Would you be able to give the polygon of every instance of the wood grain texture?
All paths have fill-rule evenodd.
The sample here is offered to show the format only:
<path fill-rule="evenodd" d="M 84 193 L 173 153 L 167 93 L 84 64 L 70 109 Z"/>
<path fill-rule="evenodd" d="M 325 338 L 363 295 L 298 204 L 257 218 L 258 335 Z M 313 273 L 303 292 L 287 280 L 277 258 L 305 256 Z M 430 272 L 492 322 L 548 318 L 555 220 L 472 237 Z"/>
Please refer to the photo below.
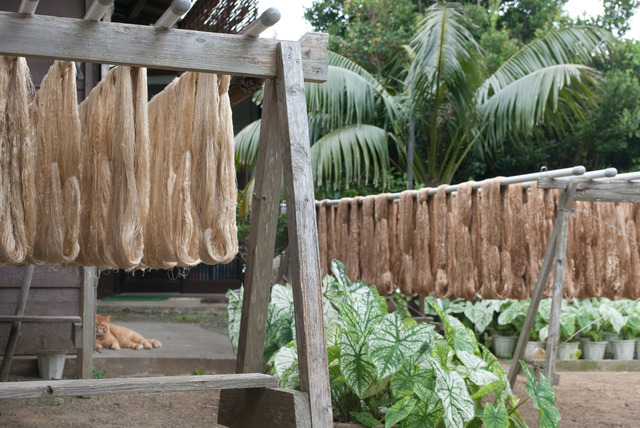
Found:
<path fill-rule="evenodd" d="M 81 268 L 59 268 L 48 266 L 35 266 L 32 281 L 31 290 L 36 290 L 42 288 L 80 288 L 81 281 Z M 20 288 L 26 267 L 2 266 L 0 269 L 0 289 L 9 288 Z M 30 296 L 28 301 L 32 301 L 32 296 Z"/>
<path fill-rule="evenodd" d="M 25 315 L 0 315 L 0 322 L 12 322 L 35 323 L 74 323 L 79 322 L 83 319 L 78 316 L 47 316 Z"/>
<path fill-rule="evenodd" d="M 245 275 L 243 305 L 238 347 L 236 373 L 250 373 L 261 372 L 263 368 L 263 357 L 268 304 L 269 304 L 273 257 L 277 227 L 277 221 L 282 179 L 282 153 L 279 142 L 281 131 L 280 121 L 278 116 L 275 83 L 271 78 L 265 82 L 262 122 L 260 133 L 251 216 L 247 265 L 247 270 Z"/>
<path fill-rule="evenodd" d="M 277 379 L 271 376 L 262 374 L 227 374 L 223 375 L 179 376 L 128 378 L 94 379 L 14 382 L 0 384 L 0 399 L 76 396 L 166 392 L 187 391 L 200 391 L 221 389 L 252 388 L 261 388 L 277 386 Z"/>
<path fill-rule="evenodd" d="M 274 78 L 277 73 L 276 50 L 277 40 L 227 34 L 220 34 L 179 29 L 163 30 L 150 26 L 105 22 L 98 22 L 39 15 L 32 16 L 9 12 L 0 12 L 0 54 L 56 59 L 178 70 L 210 72 L 266 78 Z M 322 82 L 327 80 L 328 72 L 326 42 L 329 38 L 325 35 L 302 37 L 305 54 L 304 77 L 307 81 Z"/>
<path fill-rule="evenodd" d="M 82 286 L 80 296 L 80 313 L 82 326 L 81 337 L 81 344 L 77 348 L 76 376 L 83 379 L 91 379 L 93 376 L 93 351 L 95 344 L 95 340 L 96 296 L 97 274 L 96 267 L 84 267 L 82 270 Z"/>
<path fill-rule="evenodd" d="M 576 187 L 575 194 L 572 200 L 581 201 L 620 202 L 640 202 L 640 183 L 633 182 L 625 180 L 613 180 L 606 182 L 601 182 L 589 180 L 581 180 L 577 179 L 571 180 L 545 178 L 538 181 L 538 188 L 545 188 L 566 189 L 571 182 L 575 183 Z"/>
<path fill-rule="evenodd" d="M 227 427 L 232 428 L 275 427 L 282 428 L 311 428 L 311 422 L 309 418 L 309 398 L 307 393 L 279 388 L 244 390 L 221 390 L 218 414 L 218 423 Z"/>
<path fill-rule="evenodd" d="M 291 279 L 293 291 L 300 377 L 300 390 L 309 393 L 312 426 L 325 428 L 332 425 L 332 414 L 326 343 L 324 331 L 322 305 L 320 268 L 313 181 L 311 165 L 308 125 L 300 49 L 297 42 L 281 42 L 279 53 L 279 76 L 276 80 L 277 86 L 278 108 L 284 129 L 284 134 L 282 140 L 289 240 Z"/>
<path fill-rule="evenodd" d="M 554 267 L 554 279 L 550 317 L 549 324 L 549 332 L 546 343 L 545 367 L 544 374 L 549 379 L 554 379 L 560 327 L 561 306 L 563 298 L 563 292 L 567 251 L 568 225 L 570 211 L 577 183 L 570 183 L 567 188 L 561 194 L 558 207 L 558 214 L 556 219 L 556 223 L 560 223 L 556 244 Z"/>

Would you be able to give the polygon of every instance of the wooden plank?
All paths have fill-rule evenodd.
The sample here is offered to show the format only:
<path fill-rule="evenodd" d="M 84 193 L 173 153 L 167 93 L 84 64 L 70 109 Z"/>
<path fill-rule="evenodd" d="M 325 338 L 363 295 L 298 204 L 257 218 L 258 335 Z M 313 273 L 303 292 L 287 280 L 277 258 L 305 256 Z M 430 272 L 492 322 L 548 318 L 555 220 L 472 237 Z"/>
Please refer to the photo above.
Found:
<path fill-rule="evenodd" d="M 279 56 L 280 75 L 276 80 L 279 111 L 284 130 L 282 141 L 284 156 L 284 173 L 286 194 L 291 276 L 290 281 L 293 288 L 299 369 L 300 375 L 300 390 L 309 393 L 312 426 L 325 428 L 332 425 L 332 415 L 327 354 L 323 320 L 320 267 L 314 198 L 314 190 L 310 154 L 310 147 L 305 95 L 300 53 L 300 46 L 294 42 L 281 42 Z"/>
<path fill-rule="evenodd" d="M 223 389 L 250 388 L 260 388 L 277 386 L 277 379 L 271 376 L 262 374 L 226 374 L 222 375 L 180 376 L 128 378 L 61 380 L 11 382 L 0 384 L 0 399 L 78 396 L 167 392 L 188 391 L 199 391 Z"/>
<path fill-rule="evenodd" d="M 582 201 L 621 202 L 640 202 L 640 183 L 623 180 L 617 180 L 613 179 L 607 182 L 601 182 L 589 180 L 579 180 L 581 179 L 568 180 L 544 178 L 538 181 L 538 187 L 545 188 L 566 189 L 571 182 L 576 182 L 576 188 L 573 200 Z"/>
<path fill-rule="evenodd" d="M 33 273 L 31 291 L 46 288 L 79 288 L 81 283 L 80 268 L 59 268 L 48 266 L 36 266 Z M 0 269 L 0 289 L 20 288 L 24 274 L 26 268 L 11 266 L 2 266 Z M 33 297 L 29 296 L 30 305 Z"/>
<path fill-rule="evenodd" d="M 260 133 L 251 216 L 247 268 L 245 276 L 243 304 L 238 347 L 236 373 L 249 373 L 262 372 L 267 313 L 270 295 L 270 285 L 277 227 L 277 220 L 282 180 L 282 153 L 278 139 L 281 134 L 281 127 L 278 115 L 275 82 L 271 78 L 265 82 L 262 123 Z"/>
<path fill-rule="evenodd" d="M 566 190 L 563 191 L 560 197 L 556 222 L 560 224 L 558 237 L 556 243 L 556 248 L 554 280 L 551 309 L 549 324 L 549 332 L 546 343 L 545 368 L 544 374 L 549 379 L 554 379 L 560 326 L 560 319 L 566 262 L 566 256 L 568 232 L 569 211 L 570 211 L 575 191 L 576 183 L 570 183 Z"/>
<path fill-rule="evenodd" d="M 20 322 L 25 323 L 74 323 L 79 322 L 83 319 L 79 316 L 43 316 L 21 315 L 2 315 L 0 318 L 0 322 L 12 322 L 16 323 Z"/>
<path fill-rule="evenodd" d="M 309 398 L 307 393 L 279 388 L 243 390 L 221 390 L 218 414 L 218 424 L 233 428 L 274 427 L 283 428 L 307 428 L 312 426 L 309 417 Z"/>
<path fill-rule="evenodd" d="M 85 379 L 91 379 L 93 375 L 93 350 L 95 346 L 95 339 L 96 297 L 97 273 L 95 267 L 83 267 L 83 279 L 80 300 L 80 313 L 82 325 L 82 342 L 81 346 L 77 347 L 76 372 L 76 376 Z"/>
<path fill-rule="evenodd" d="M 277 40 L 178 29 L 162 30 L 155 27 L 118 23 L 89 21 L 40 15 L 25 15 L 9 12 L 0 12 L 0 54 L 56 59 L 178 70 L 210 72 L 265 78 L 274 78 L 277 74 Z M 328 76 L 328 54 L 326 50 L 327 35 L 316 35 L 301 39 L 305 46 L 304 77 L 306 81 L 325 82 Z"/>
<path fill-rule="evenodd" d="M 0 382 L 5 382 L 8 380 L 11 364 L 15 350 L 21 326 L 21 320 L 13 320 L 2 363 L 0 367 Z M 22 317 L 26 308 L 29 291 L 31 285 L 34 269 L 34 265 L 28 265 L 25 270 L 21 288 L 16 304 L 16 308 L 15 311 L 16 317 Z"/>

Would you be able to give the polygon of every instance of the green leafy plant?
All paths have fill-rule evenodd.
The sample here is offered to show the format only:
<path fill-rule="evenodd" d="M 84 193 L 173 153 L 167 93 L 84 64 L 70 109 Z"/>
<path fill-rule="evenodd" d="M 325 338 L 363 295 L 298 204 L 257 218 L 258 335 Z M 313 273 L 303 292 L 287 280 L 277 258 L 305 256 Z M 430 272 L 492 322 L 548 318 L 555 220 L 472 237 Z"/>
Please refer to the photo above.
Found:
<path fill-rule="evenodd" d="M 477 341 L 474 332 L 454 316 L 446 313 L 434 299 L 426 299 L 427 309 L 438 317 L 444 328 L 444 336 L 436 332 L 433 325 L 417 323 L 404 309 L 388 313 L 386 300 L 373 288 L 361 281 L 350 281 L 345 274 L 343 264 L 335 260 L 331 263 L 333 276 L 324 277 L 322 285 L 323 305 L 333 408 L 335 420 L 357 422 L 370 427 L 383 423 L 386 428 L 397 424 L 403 428 L 432 426 L 437 427 L 480 426 L 484 423 L 488 427 L 526 427 L 517 410 L 520 400 L 512 393 L 505 371 L 492 353 Z M 284 296 L 290 296 L 291 287 L 275 285 L 269 310 L 264 360 L 268 363 L 271 373 L 278 376 L 281 387 L 296 388 L 299 384 L 297 353 L 295 336 L 291 337 L 293 302 Z M 229 331 L 236 350 L 242 294 L 229 292 Z M 542 380 L 537 385 L 534 380 L 531 388 L 542 408 L 547 409 L 549 402 L 536 397 L 549 394 Z M 282 329 L 275 335 L 268 332 Z"/>
<path fill-rule="evenodd" d="M 92 375 L 94 379 L 104 379 L 106 376 L 106 371 L 104 370 L 99 370 L 95 368 L 93 368 L 92 371 Z"/>

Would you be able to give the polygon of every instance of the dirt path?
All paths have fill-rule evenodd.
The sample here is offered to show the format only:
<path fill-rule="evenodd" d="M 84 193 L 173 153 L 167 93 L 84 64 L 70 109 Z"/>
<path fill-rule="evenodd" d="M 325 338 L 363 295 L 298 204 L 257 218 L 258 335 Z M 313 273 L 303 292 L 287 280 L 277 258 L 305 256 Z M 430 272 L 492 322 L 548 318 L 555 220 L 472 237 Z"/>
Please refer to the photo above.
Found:
<path fill-rule="evenodd" d="M 186 427 L 216 427 L 218 392 L 182 392 L 175 393 L 106 396 L 89 398 L 57 398 L 18 400 L 0 400 L 0 428 L 48 427 L 52 428 L 101 427 L 150 427 L 163 428 Z M 640 372 L 560 372 L 560 385 L 556 386 L 557 404 L 562 416 L 561 428 L 595 427 L 602 428 L 634 428 L 639 426 L 640 416 Z M 528 401 L 519 409 L 528 426 L 537 427 L 537 412 Z M 515 389 L 517 396 L 524 396 L 524 378 L 520 377 Z"/>

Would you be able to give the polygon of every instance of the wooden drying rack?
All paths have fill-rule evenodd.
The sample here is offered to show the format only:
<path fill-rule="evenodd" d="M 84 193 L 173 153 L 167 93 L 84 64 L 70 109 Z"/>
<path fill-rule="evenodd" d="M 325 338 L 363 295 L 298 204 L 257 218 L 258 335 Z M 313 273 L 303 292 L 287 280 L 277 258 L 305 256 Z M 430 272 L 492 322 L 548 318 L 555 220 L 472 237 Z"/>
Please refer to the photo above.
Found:
<path fill-rule="evenodd" d="M 38 382 L 13 382 L 0 384 L 0 398 L 30 397 L 221 389 L 218 423 L 232 427 L 268 426 L 289 427 L 328 427 L 332 425 L 331 399 L 321 297 L 321 283 L 304 82 L 325 82 L 328 75 L 327 34 L 309 33 L 296 42 L 261 39 L 248 35 L 219 34 L 170 28 L 181 14 L 168 10 L 155 27 L 98 21 L 103 16 L 93 7 L 83 20 L 34 15 L 35 7 L 21 9 L 22 13 L 0 12 L 0 55 L 20 56 L 247 76 L 266 79 L 250 229 L 249 248 L 236 371 L 237 375 L 190 376 L 137 379 L 135 384 L 109 379 L 96 380 L 92 379 Z M 286 187 L 288 231 L 291 254 L 291 282 L 293 289 L 301 391 L 279 389 L 275 378 L 261 374 L 272 261 L 282 176 Z M 110 7 L 111 0 L 95 0 L 96 8 Z M 23 5 L 37 5 L 37 0 L 23 0 Z"/>

